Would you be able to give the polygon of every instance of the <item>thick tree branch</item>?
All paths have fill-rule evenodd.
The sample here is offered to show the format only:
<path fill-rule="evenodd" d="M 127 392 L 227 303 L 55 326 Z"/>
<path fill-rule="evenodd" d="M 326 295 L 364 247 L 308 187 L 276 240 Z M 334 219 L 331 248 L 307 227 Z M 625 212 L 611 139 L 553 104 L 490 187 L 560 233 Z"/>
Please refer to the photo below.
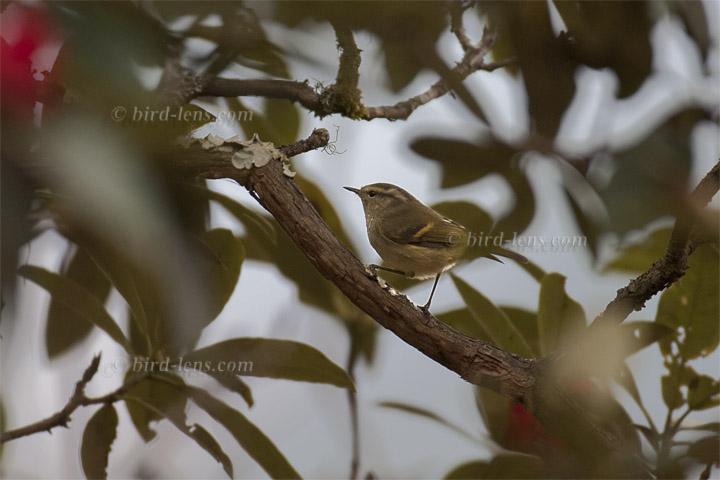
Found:
<path fill-rule="evenodd" d="M 266 98 L 273 98 L 286 99 L 294 102 L 298 102 L 304 107 L 311 111 L 316 112 L 322 111 L 321 95 L 308 83 L 288 80 L 258 79 L 227 79 L 211 75 L 200 75 L 186 92 L 188 101 L 195 97 L 204 96 L 232 97 L 245 96 L 258 96 Z"/>
<path fill-rule="evenodd" d="M 498 348 L 490 343 L 471 338 L 437 320 L 432 314 L 423 312 L 403 295 L 380 283 L 366 272 L 365 267 L 337 238 L 285 170 L 282 155 L 271 145 L 257 141 L 232 144 L 234 149 L 256 148 L 264 146 L 277 157 L 264 166 L 238 169 L 231 165 L 232 152 L 204 148 L 197 144 L 177 153 L 178 166 L 189 174 L 201 178 L 232 178 L 249 190 L 273 216 L 315 268 L 357 306 L 383 326 L 425 355 L 451 370 L 470 383 L 490 389 L 513 401 L 521 402 L 545 425 L 568 440 L 571 447 L 583 452 L 593 452 L 593 461 L 605 462 L 611 457 L 621 465 L 621 470 L 637 478 L 646 478 L 648 474 L 641 462 L 626 446 L 622 438 L 605 424 L 602 419 L 582 405 L 557 382 L 556 357 L 550 357 L 540 360 L 526 359 Z"/>
<path fill-rule="evenodd" d="M 557 357 L 553 356 L 538 360 L 523 358 L 486 342 L 466 336 L 421 310 L 404 296 L 370 276 L 363 265 L 333 233 L 298 187 L 287 168 L 285 153 L 296 154 L 326 145 L 329 137 L 327 130 L 317 129 L 309 138 L 293 144 L 277 148 L 256 138 L 248 142 L 218 142 L 217 138 L 194 141 L 184 147 L 172 150 L 178 173 L 206 179 L 217 178 L 234 179 L 248 190 L 273 216 L 315 268 L 357 306 L 383 326 L 428 357 L 451 370 L 470 383 L 487 388 L 513 401 L 520 402 L 544 425 L 573 445 L 580 446 L 579 452 L 597 452 L 598 461 L 610 457 L 622 463 L 623 469 L 639 479 L 648 475 L 632 451 L 627 450 L 621 437 L 607 428 L 603 421 L 567 393 L 557 381 Z M 130 385 L 126 384 L 108 395 L 93 399 L 86 398 L 82 390 L 92 375 L 87 373 L 64 409 L 49 418 L 27 427 L 3 434 L 2 441 L 67 424 L 71 413 L 79 406 L 116 401 Z M 579 429 L 583 432 L 579 437 L 575 432 Z"/>
<path fill-rule="evenodd" d="M 0 435 L 0 443 L 2 443 L 26 436 L 45 431 L 50 432 L 53 428 L 60 427 L 68 427 L 68 424 L 71 420 L 71 415 L 78 407 L 96 404 L 114 403 L 123 394 L 138 382 L 142 377 L 139 376 L 129 380 L 113 392 L 100 397 L 90 398 L 85 395 L 85 388 L 97 372 L 100 364 L 101 355 L 96 355 L 91 362 L 83 374 L 81 378 L 76 384 L 73 393 L 65 406 L 59 411 L 49 417 L 34 423 L 15 429 L 4 432 Z"/>
<path fill-rule="evenodd" d="M 696 236 L 692 235 L 693 222 L 689 216 L 680 216 L 676 221 L 665 255 L 651 266 L 649 270 L 634 279 L 626 286 L 617 291 L 617 295 L 594 321 L 593 326 L 622 323 L 631 312 L 641 310 L 649 299 L 669 286 L 684 275 L 688 267 L 688 258 L 698 245 Z M 690 195 L 689 204 L 693 206 L 704 207 L 717 192 L 720 186 L 719 162 L 709 172 Z"/>
<path fill-rule="evenodd" d="M 260 168 L 238 169 L 231 164 L 233 153 L 212 149 L 203 149 L 199 142 L 177 153 L 178 167 L 199 178 L 232 178 L 256 195 L 263 206 L 269 211 L 320 273 L 334 284 L 358 307 L 388 329 L 432 359 L 452 370 L 471 383 L 487 387 L 516 401 L 521 401 L 531 387 L 535 377 L 531 370 L 536 362 L 504 351 L 489 343 L 470 338 L 423 312 L 405 297 L 386 286 L 382 286 L 367 274 L 364 265 L 340 242 L 293 180 L 284 173 L 282 161 L 272 161 Z M 292 146 L 282 147 L 289 151 L 296 151 Z M 313 135 L 321 136 L 316 129 Z"/>

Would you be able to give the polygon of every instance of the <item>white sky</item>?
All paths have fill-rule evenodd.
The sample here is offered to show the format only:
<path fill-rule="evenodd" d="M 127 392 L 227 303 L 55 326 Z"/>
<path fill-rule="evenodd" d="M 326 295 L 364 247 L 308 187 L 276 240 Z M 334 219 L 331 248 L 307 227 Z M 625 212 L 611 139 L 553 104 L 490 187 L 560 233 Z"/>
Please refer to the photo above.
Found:
<path fill-rule="evenodd" d="M 377 407 L 377 402 L 388 400 L 405 402 L 431 410 L 474 433 L 484 431 L 469 385 L 382 329 L 375 366 L 358 368 L 362 466 L 361 475 L 372 469 L 382 478 L 438 478 L 460 463 L 489 455 L 484 448 L 432 422 Z M 313 128 L 326 127 L 333 137 L 338 125 L 337 156 L 312 151 L 293 160 L 297 170 L 317 182 L 332 200 L 365 263 L 379 260 L 367 241 L 360 201 L 340 187 L 382 181 L 398 184 L 428 204 L 447 199 L 470 199 L 495 212 L 507 205 L 507 191 L 489 179 L 446 191 L 439 190 L 439 167 L 414 155 L 407 146 L 411 139 L 430 134 L 473 140 L 478 133 L 473 115 L 447 95 L 417 110 L 407 122 L 357 122 L 335 117 L 319 120 L 303 111 L 300 138 L 308 135 Z M 707 104 L 718 105 L 718 49 L 712 51 L 711 78 L 701 78 L 697 57 L 677 21 L 660 21 L 653 34 L 657 72 L 636 98 L 624 101 L 613 100 L 613 73 L 586 70 L 578 71 L 578 95 L 562 128 L 558 145 L 571 151 L 590 137 L 603 144 L 606 138 L 621 146 L 625 131 L 636 132 L 648 123 L 645 119 L 672 100 L 677 103 L 699 100 Z M 19 292 L 15 322 L 1 322 L 3 403 L 10 416 L 9 428 L 23 425 L 51 414 L 64 405 L 76 381 L 94 353 L 102 350 L 106 379 L 99 374 L 87 389 L 90 395 L 106 393 L 122 380 L 109 368 L 125 354 L 97 331 L 79 348 L 49 364 L 44 353 L 44 322 L 49 296 L 37 286 L 26 281 Z M 214 390 L 254 421 L 276 444 L 301 474 L 311 478 L 346 477 L 350 463 L 350 425 L 345 391 L 330 386 L 248 378 L 257 404 L 249 410 L 239 398 Z M 297 340 L 316 346 L 335 362 L 344 366 L 348 344 L 343 328 L 327 315 L 298 303 L 295 286 L 283 280 L 273 268 L 246 261 L 237 290 L 218 319 L 203 334 L 201 346 L 234 337 L 267 336 Z M 110 458 L 110 477 L 135 477 L 137 465 L 143 465 L 147 474 L 179 478 L 224 478 L 220 465 L 166 422 L 159 424 L 160 437 L 146 447 L 132 426 L 124 406 L 118 405 L 121 427 Z M 7 477 L 81 477 L 78 452 L 82 430 L 94 409 L 77 410 L 70 428 L 24 438 L 4 445 L 2 474 Z M 566 275 L 569 294 L 583 305 L 590 319 L 599 313 L 630 276 L 616 273 L 601 275 L 594 270 L 586 251 L 559 254 L 524 252 L 537 265 Z M 522 84 L 500 71 L 476 74 L 466 81 L 495 126 L 507 139 L 520 138 L 528 131 Z M 514 265 L 478 261 L 455 271 L 496 303 L 536 310 L 538 285 Z M 570 220 L 560 187 L 560 175 L 552 161 L 533 156 L 526 165 L 537 196 L 537 213 L 526 235 L 581 235 Z M 397 97 L 375 86 L 385 81 L 378 41 L 361 32 L 356 38 L 363 54 L 361 85 L 367 105 L 390 104 L 421 92 L 437 79 L 433 73 L 422 73 Z M 655 346 L 629 359 L 644 399 L 658 424 L 666 412 L 659 391 L 660 357 Z M 188 415 L 210 430 L 232 459 L 237 476 L 264 479 L 265 473 L 240 449 L 230 435 L 195 409 Z M 693 185 L 717 161 L 720 145 L 716 127 L 704 124 L 694 134 Z M 41 236 L 20 256 L 23 261 L 55 270 L 60 264 L 62 239 L 50 232 Z M 308 45 L 317 58 L 336 59 L 333 31 L 324 26 L 297 43 Z M 448 276 L 441 280 L 432 307 L 437 314 L 463 304 Z M 337 65 L 327 61 L 323 66 L 293 65 L 293 78 L 332 81 Z M 250 205 L 253 201 L 242 188 L 228 181 L 213 181 L 212 186 Z M 460 51 L 453 36 L 446 32 L 440 43 L 446 59 L 459 58 Z M 242 228 L 219 208 L 213 210 L 213 226 Z M 698 370 L 718 376 L 718 353 L 700 363 Z M 654 319 L 657 303 L 656 298 L 630 319 Z M 428 298 L 429 283 L 406 292 L 418 304 Z M 122 300 L 115 294 L 109 303 L 111 313 L 124 317 Z M 641 424 L 638 409 L 623 394 L 619 397 Z M 709 18 L 718 18 L 718 2 L 705 2 Z M 227 128 L 211 130 L 225 137 L 239 132 Z M 469 24 L 469 34 L 478 39 L 480 26 Z M 697 416 L 717 418 L 717 410 Z M 718 23 L 711 22 L 716 40 Z M 215 389 L 211 380 L 200 384 Z M 281 32 L 271 28 L 268 35 Z"/>

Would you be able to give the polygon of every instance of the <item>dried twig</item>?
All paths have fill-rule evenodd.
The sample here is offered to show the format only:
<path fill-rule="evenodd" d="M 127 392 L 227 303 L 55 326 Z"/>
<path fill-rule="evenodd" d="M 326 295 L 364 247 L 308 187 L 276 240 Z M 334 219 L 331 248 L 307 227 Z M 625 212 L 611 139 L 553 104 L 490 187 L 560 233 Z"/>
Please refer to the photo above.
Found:
<path fill-rule="evenodd" d="M 0 443 L 2 443 L 33 434 L 45 431 L 50 432 L 53 428 L 60 427 L 68 428 L 68 424 L 71 420 L 71 415 L 78 407 L 99 404 L 112 403 L 116 401 L 128 390 L 143 378 L 142 376 L 133 377 L 113 392 L 103 396 L 94 398 L 90 398 L 85 395 L 85 388 L 97 372 L 100 364 L 101 355 L 97 354 L 92 360 L 80 379 L 76 384 L 73 393 L 65 406 L 59 411 L 49 417 L 26 426 L 4 432 L 0 436 Z"/>
<path fill-rule="evenodd" d="M 610 302 L 602 313 L 593 321 L 593 326 L 622 323 L 631 312 L 641 310 L 649 299 L 669 286 L 683 276 L 688 267 L 688 258 L 697 246 L 697 238 L 691 234 L 693 225 L 686 217 L 679 217 L 676 221 L 665 255 L 651 266 L 651 268 L 634 279 L 626 286 L 617 291 L 615 299 Z M 690 204 L 705 206 L 717 192 L 720 186 L 719 162 L 709 172 L 701 181 L 690 196 Z"/>
<path fill-rule="evenodd" d="M 392 120 L 406 119 L 419 107 L 446 94 L 452 89 L 450 81 L 446 78 L 440 79 L 424 92 L 394 105 L 367 107 L 361 101 L 360 92 L 357 88 L 359 78 L 360 52 L 353 38 L 352 31 L 347 27 L 334 25 L 339 48 L 342 50 L 336 81 L 333 85 L 313 87 L 307 82 L 271 79 L 230 79 L 218 77 L 214 75 L 202 75 L 174 83 L 179 86 L 180 93 L 179 98 L 184 99 L 185 103 L 197 97 L 206 96 L 232 97 L 245 96 L 260 96 L 266 98 L 278 98 L 297 102 L 320 117 L 337 114 L 356 119 L 369 120 L 380 118 Z M 497 38 L 497 31 L 485 28 L 482 39 L 477 46 L 473 45 L 464 30 L 460 13 L 453 13 L 453 29 L 465 52 L 462 60 L 449 73 L 453 82 L 460 82 L 476 71 L 492 71 L 515 63 L 516 59 L 512 58 L 485 64 L 484 58 L 492 48 Z"/>

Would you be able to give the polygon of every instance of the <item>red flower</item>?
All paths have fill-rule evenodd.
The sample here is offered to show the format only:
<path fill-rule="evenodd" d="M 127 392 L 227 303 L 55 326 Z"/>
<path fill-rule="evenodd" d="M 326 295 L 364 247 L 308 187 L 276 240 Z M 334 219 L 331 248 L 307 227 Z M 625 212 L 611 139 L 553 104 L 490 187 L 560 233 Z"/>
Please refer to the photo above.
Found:
<path fill-rule="evenodd" d="M 0 74 L 0 80 L 2 87 L 2 108 L 4 112 L 16 116 L 27 116 L 32 119 L 32 112 L 38 97 L 37 81 L 33 74 L 38 70 L 33 65 L 33 57 L 39 49 L 48 43 L 53 37 L 56 31 L 55 27 L 43 8 L 18 4 L 14 4 L 7 7 L 0 18 L 3 24 L 3 36 L 0 40 L 0 57 L 1 61 Z"/>

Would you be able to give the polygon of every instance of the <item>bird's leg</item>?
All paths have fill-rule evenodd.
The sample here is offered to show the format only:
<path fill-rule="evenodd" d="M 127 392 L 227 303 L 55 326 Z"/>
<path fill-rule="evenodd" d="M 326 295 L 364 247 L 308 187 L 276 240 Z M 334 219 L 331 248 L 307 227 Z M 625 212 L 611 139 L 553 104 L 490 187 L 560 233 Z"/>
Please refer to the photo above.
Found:
<path fill-rule="evenodd" d="M 375 264 L 369 264 L 371 265 L 367 265 L 367 269 L 373 278 L 377 278 L 377 270 L 382 270 L 401 275 L 406 275 L 406 273 L 398 270 L 385 267 Z"/>
<path fill-rule="evenodd" d="M 420 309 L 424 311 L 424 312 L 428 312 L 430 304 L 434 294 L 437 285 L 442 272 L 440 272 L 436 277 L 432 288 L 430 296 L 426 304 Z"/>

